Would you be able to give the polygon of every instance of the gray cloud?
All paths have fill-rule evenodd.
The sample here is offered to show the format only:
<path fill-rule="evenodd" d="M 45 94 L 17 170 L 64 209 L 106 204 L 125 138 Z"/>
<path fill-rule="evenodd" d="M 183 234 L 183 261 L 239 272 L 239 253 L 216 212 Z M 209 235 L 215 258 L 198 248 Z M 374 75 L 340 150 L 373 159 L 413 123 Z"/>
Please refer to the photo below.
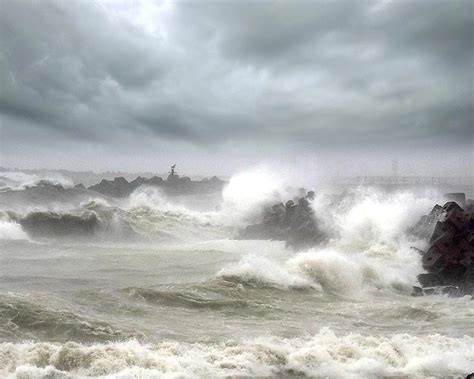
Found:
<path fill-rule="evenodd" d="M 430 148 L 439 143 L 466 150 L 473 145 L 473 6 L 471 1 L 366 1 L 287 1 L 171 2 L 167 8 L 159 2 L 129 2 L 4 0 L 0 6 L 1 27 L 0 70 L 1 74 L 0 117 L 3 138 L 10 144 L 39 144 L 43 146 L 66 146 L 80 141 L 107 149 L 129 145 L 157 145 L 169 141 L 189 149 L 216 149 L 221 144 L 273 150 L 296 146 L 305 148 L 345 149 L 348 145 L 363 149 L 375 145 L 381 147 L 413 146 Z"/>

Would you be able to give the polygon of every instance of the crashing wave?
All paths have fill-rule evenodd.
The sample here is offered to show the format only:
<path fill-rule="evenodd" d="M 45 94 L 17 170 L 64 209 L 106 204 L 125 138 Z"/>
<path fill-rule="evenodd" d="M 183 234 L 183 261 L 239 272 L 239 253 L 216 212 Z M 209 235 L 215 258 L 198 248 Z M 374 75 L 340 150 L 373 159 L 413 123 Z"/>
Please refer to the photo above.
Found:
<path fill-rule="evenodd" d="M 409 294 L 422 268 L 418 254 L 411 246 L 423 247 L 425 242 L 410 235 L 406 232 L 432 204 L 432 200 L 407 193 L 394 193 L 390 195 L 368 189 L 357 191 L 339 198 L 338 202 L 334 203 L 334 199 L 320 194 L 311 203 L 318 225 L 329 238 L 322 245 L 301 251 L 284 262 L 278 261 L 271 257 L 246 256 L 239 262 L 224 267 L 217 275 L 244 282 L 265 283 L 269 285 L 284 288 L 306 286 L 320 289 L 325 292 L 349 295 L 361 295 L 368 289 L 388 289 Z"/>

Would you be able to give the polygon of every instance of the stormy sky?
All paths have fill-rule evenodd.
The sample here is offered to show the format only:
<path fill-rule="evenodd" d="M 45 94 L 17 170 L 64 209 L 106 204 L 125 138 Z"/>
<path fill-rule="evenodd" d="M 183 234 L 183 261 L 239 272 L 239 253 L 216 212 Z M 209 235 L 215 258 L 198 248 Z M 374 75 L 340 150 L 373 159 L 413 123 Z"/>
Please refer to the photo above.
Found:
<path fill-rule="evenodd" d="M 178 1 L 0 0 L 0 97 L 1 149 L 0 166 L 30 168 L 38 167 L 104 170 L 147 170 L 163 172 L 170 163 L 176 163 L 188 173 L 228 173 L 261 163 L 301 167 L 305 170 L 323 170 L 354 174 L 390 172 L 392 161 L 398 159 L 401 172 L 408 174 L 462 174 L 473 167 L 474 135 L 473 114 L 474 20 L 473 1 L 318 1 Z"/>

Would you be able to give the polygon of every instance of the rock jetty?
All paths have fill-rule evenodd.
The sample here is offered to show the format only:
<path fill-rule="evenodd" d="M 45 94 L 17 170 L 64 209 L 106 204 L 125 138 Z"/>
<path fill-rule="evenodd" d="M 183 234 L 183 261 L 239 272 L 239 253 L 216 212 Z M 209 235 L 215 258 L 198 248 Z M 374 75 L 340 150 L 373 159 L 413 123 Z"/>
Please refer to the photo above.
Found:
<path fill-rule="evenodd" d="M 138 177 L 132 181 L 128 181 L 123 177 L 117 177 L 112 180 L 103 179 L 100 183 L 89 187 L 88 189 L 95 191 L 107 196 L 121 198 L 129 196 L 134 190 L 141 186 L 145 185 L 159 188 L 163 190 L 165 194 L 172 196 L 179 195 L 208 194 L 222 191 L 227 182 L 221 180 L 215 176 L 209 179 L 206 178 L 199 181 L 194 181 L 187 177 L 180 177 L 175 170 L 175 165 L 173 165 L 166 180 L 158 176 L 154 176 L 150 178 Z"/>
<path fill-rule="evenodd" d="M 288 200 L 285 204 L 279 203 L 272 206 L 264 213 L 263 221 L 257 224 L 247 226 L 244 230 L 240 231 L 237 238 L 242 239 L 260 239 L 281 240 L 286 241 L 288 245 L 297 248 L 303 248 L 313 246 L 323 241 L 325 237 L 318 227 L 310 202 L 314 199 L 314 191 L 307 192 L 302 189 L 304 193 L 303 196 Z"/>

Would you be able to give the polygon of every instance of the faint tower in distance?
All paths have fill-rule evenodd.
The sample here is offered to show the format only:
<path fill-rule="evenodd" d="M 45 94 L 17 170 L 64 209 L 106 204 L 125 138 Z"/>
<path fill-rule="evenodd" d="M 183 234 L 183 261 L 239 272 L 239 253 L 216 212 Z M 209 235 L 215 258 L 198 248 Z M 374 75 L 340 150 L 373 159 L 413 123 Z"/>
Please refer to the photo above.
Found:
<path fill-rule="evenodd" d="M 393 159 L 392 162 L 392 176 L 394 177 L 398 177 L 399 173 L 399 163 L 398 159 Z"/>

